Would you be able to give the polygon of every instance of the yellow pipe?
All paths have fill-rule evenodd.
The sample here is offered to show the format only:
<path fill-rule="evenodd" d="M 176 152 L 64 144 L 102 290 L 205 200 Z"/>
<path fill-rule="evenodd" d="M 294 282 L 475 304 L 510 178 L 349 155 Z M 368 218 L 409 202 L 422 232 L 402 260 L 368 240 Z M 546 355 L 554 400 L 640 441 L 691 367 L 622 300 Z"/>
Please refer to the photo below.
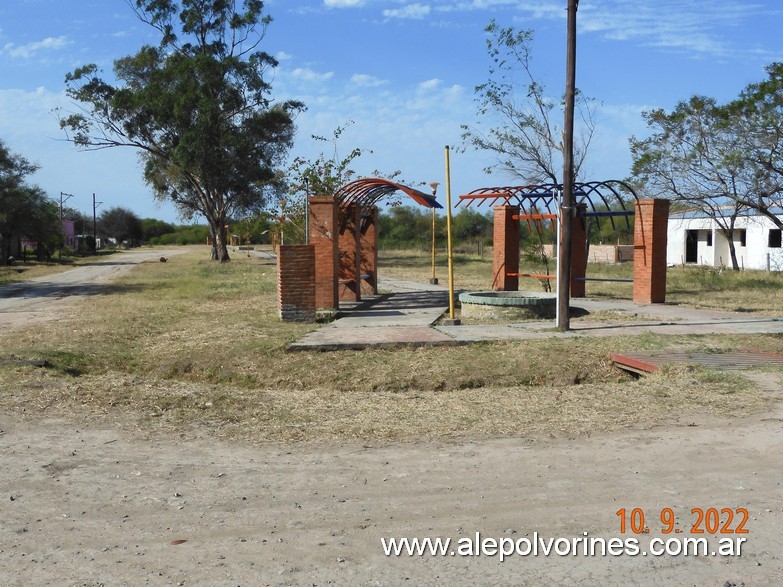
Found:
<path fill-rule="evenodd" d="M 432 230 L 432 239 L 431 256 L 432 256 L 431 263 L 431 283 L 435 283 L 436 271 L 436 261 L 435 246 L 436 242 L 435 231 L 436 224 L 435 217 L 435 209 L 433 208 L 431 212 L 432 220 L 431 218 Z"/>
<path fill-rule="evenodd" d="M 445 153 L 446 179 L 446 203 L 448 266 L 449 296 L 449 316 L 451 320 L 455 320 L 454 284 L 453 273 L 452 229 L 451 196 L 450 173 L 450 167 L 449 146 L 445 146 Z"/>

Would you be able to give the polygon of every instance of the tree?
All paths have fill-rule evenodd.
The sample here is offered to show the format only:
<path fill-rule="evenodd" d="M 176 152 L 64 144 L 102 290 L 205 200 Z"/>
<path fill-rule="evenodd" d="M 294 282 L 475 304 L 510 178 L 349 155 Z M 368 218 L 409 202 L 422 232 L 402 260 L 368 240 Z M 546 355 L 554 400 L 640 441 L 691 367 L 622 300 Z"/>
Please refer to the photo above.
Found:
<path fill-rule="evenodd" d="M 747 208 L 746 201 L 753 196 L 749 191 L 754 188 L 742 179 L 740 145 L 735 120 L 711 98 L 695 96 L 689 100 L 678 103 L 671 113 L 656 109 L 643 114 L 649 127 L 654 129 L 653 134 L 645 140 L 630 139 L 633 162 L 632 172 L 638 188 L 653 197 L 662 197 L 703 210 L 713 219 L 727 240 L 733 269 L 739 270 L 734 241 L 735 222 L 740 213 Z"/>
<path fill-rule="evenodd" d="M 556 100 L 548 96 L 544 86 L 536 80 L 532 70 L 533 31 L 499 26 L 493 19 L 485 29 L 488 34 L 487 48 L 491 61 L 488 81 L 475 87 L 479 119 L 489 118 L 497 125 L 487 130 L 462 124 L 462 139 L 467 145 L 494 153 L 496 162 L 484 170 L 488 173 L 497 170 L 531 184 L 548 183 L 560 184 L 562 174 L 564 99 Z M 574 143 L 574 176 L 579 177 L 595 130 L 593 102 L 577 93 L 576 110 L 580 120 L 580 132 Z M 521 86 L 516 77 L 520 71 L 525 81 Z"/>
<path fill-rule="evenodd" d="M 112 207 L 102 212 L 98 220 L 98 230 L 104 236 L 115 239 L 116 243 L 120 244 L 126 241 L 132 246 L 136 245 L 141 241 L 143 234 L 143 229 L 142 222 L 136 214 L 130 210 L 119 207 Z"/>
<path fill-rule="evenodd" d="M 40 188 L 27 183 L 27 177 L 39 169 L 22 156 L 13 154 L 0 139 L 0 264 L 5 265 L 8 261 L 10 246 L 13 238 L 23 237 L 45 244 L 52 244 L 60 237 L 61 231 L 58 225 L 58 209 L 56 204 L 48 199 Z"/>
<path fill-rule="evenodd" d="M 150 218 L 145 218 L 141 220 L 141 242 L 148 242 L 152 239 L 175 231 L 176 227 L 172 224 L 161 220 Z"/>
<path fill-rule="evenodd" d="M 739 97 L 724 108 L 724 117 L 734 130 L 736 145 L 728 162 L 736 167 L 739 179 L 747 187 L 737 201 L 771 220 L 777 226 L 783 230 L 783 223 L 773 208 L 783 207 L 783 63 L 773 63 L 766 68 L 768 78 L 762 82 L 749 84 L 741 93 Z"/>
<path fill-rule="evenodd" d="M 123 146 L 139 149 L 144 166 L 144 178 L 159 199 L 172 201 L 184 218 L 202 214 L 209 224 L 212 242 L 212 260 L 229 261 L 225 227 L 228 216 L 240 217 L 263 207 L 269 192 L 281 179 L 274 168 L 281 163 L 293 141 L 295 115 L 305 107 L 298 101 L 273 103 L 269 96 L 271 89 L 263 74 L 278 63 L 271 55 L 258 49 L 271 18 L 263 13 L 263 1 L 253 0 L 229 0 L 129 0 L 139 19 L 160 33 L 159 46 L 143 46 L 137 53 L 114 62 L 115 86 L 103 80 L 96 65 L 82 66 L 66 76 L 66 93 L 83 107 L 81 112 L 61 118 L 60 125 L 79 148 L 96 149 Z"/>
<path fill-rule="evenodd" d="M 453 218 L 453 235 L 456 241 L 462 242 L 479 239 L 483 241 L 491 237 L 492 233 L 493 219 L 489 216 L 471 208 L 463 207 Z"/>
<path fill-rule="evenodd" d="M 631 139 L 631 150 L 634 162 L 632 172 L 637 186 L 654 196 L 660 196 L 705 210 L 728 240 L 733 269 L 739 269 L 733 237 L 736 218 L 746 210 L 753 210 L 771 220 L 777 226 L 783 229 L 783 222 L 776 213 L 783 204 L 783 63 L 774 63 L 766 68 L 768 79 L 748 85 L 735 100 L 721 106 L 709 97 L 697 96 L 679 103 L 670 114 L 660 108 L 643 114 L 654 134 L 643 140 Z"/>

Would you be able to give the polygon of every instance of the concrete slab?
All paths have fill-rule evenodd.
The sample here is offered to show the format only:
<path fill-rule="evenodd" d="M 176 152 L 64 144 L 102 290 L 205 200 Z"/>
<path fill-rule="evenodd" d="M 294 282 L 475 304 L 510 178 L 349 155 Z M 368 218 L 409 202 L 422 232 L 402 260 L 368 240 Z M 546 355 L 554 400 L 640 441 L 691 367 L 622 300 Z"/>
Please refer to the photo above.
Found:
<path fill-rule="evenodd" d="M 357 350 L 369 348 L 385 348 L 409 346 L 437 346 L 465 344 L 432 328 L 417 326 L 378 326 L 376 327 L 325 327 L 316 331 L 309 333 L 297 341 L 288 345 L 286 350 L 293 351 L 308 351 Z"/>
<path fill-rule="evenodd" d="M 333 323 L 311 333 L 289 346 L 289 350 L 326 350 L 421 345 L 465 344 L 478 341 L 585 337 L 631 336 L 649 333 L 668 335 L 699 334 L 783 334 L 783 317 L 754 315 L 689 308 L 674 304 L 640 304 L 627 300 L 613 300 L 589 298 L 572 299 L 572 309 L 578 317 L 602 312 L 614 314 L 606 320 L 572 319 L 570 332 L 556 331 L 554 320 L 521 322 L 508 324 L 464 324 L 456 326 L 439 325 L 436 321 L 448 311 L 448 292 L 443 286 L 381 278 L 378 286 L 388 293 L 341 307 L 341 317 Z"/>

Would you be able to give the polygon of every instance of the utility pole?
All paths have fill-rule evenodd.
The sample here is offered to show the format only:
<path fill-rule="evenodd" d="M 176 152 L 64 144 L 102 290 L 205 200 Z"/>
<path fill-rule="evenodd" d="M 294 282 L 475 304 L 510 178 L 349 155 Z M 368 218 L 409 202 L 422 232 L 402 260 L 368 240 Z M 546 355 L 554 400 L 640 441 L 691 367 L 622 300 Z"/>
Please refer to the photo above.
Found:
<path fill-rule="evenodd" d="M 92 194 L 93 206 L 93 254 L 97 253 L 97 218 L 96 211 L 98 206 L 102 204 L 102 202 L 96 202 L 96 198 L 95 193 Z"/>
<path fill-rule="evenodd" d="M 58 254 L 58 261 L 61 261 L 61 258 L 64 238 L 63 221 L 63 204 L 75 195 L 60 192 L 59 216 L 60 240 Z"/>
<path fill-rule="evenodd" d="M 578 0 L 568 0 L 567 19 L 567 51 L 566 74 L 565 108 L 563 138 L 563 187 L 559 214 L 560 230 L 560 239 L 558 245 L 558 258 L 557 329 L 564 331 L 570 330 L 569 307 L 570 303 L 571 259 L 571 244 L 574 207 L 574 174 L 573 151 L 574 118 L 576 83 L 576 17 L 578 6 Z"/>

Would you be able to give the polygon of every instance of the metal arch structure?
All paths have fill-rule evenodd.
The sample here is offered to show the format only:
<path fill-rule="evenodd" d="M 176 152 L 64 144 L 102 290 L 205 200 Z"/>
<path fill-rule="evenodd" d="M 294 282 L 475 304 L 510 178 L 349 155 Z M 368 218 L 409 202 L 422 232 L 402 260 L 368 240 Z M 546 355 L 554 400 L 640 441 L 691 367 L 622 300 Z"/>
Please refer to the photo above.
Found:
<path fill-rule="evenodd" d="M 332 195 L 316 196 L 308 199 L 308 224 L 316 228 L 309 232 L 310 242 L 315 248 L 315 257 L 320 260 L 315 266 L 316 292 L 316 310 L 330 312 L 337 311 L 340 301 L 359 302 L 363 293 L 377 294 L 377 205 L 380 200 L 399 191 L 406 195 L 418 204 L 431 209 L 442 208 L 434 196 L 402 184 L 379 178 L 357 179 L 344 185 Z"/>
<path fill-rule="evenodd" d="M 475 201 L 479 206 L 488 201 L 490 206 L 501 205 L 514 205 L 519 207 L 522 214 L 527 216 L 548 215 L 553 230 L 558 209 L 557 195 L 562 189 L 562 184 L 546 183 L 548 184 L 479 188 L 469 193 L 459 196 L 457 206 L 464 202 L 467 208 Z M 638 196 L 628 184 L 619 180 L 610 180 L 579 183 L 574 184 L 575 205 L 585 204 L 588 210 L 586 215 L 600 218 L 607 217 L 612 224 L 612 228 L 616 230 L 615 217 L 625 217 L 626 229 L 631 230 L 631 224 L 628 217 L 634 214 L 633 204 L 638 201 Z M 632 197 L 633 203 L 623 197 L 624 193 Z M 527 222 L 530 229 L 532 220 L 528 217 Z M 541 222 L 540 218 L 534 222 Z"/>
<path fill-rule="evenodd" d="M 358 205 L 362 208 L 368 208 L 376 205 L 378 201 L 398 191 L 403 192 L 420 205 L 429 208 L 442 208 L 443 206 L 437 201 L 435 197 L 405 185 L 393 182 L 389 180 L 377 178 L 366 178 L 353 181 L 339 188 L 334 194 L 335 200 L 342 208 L 353 204 Z"/>

